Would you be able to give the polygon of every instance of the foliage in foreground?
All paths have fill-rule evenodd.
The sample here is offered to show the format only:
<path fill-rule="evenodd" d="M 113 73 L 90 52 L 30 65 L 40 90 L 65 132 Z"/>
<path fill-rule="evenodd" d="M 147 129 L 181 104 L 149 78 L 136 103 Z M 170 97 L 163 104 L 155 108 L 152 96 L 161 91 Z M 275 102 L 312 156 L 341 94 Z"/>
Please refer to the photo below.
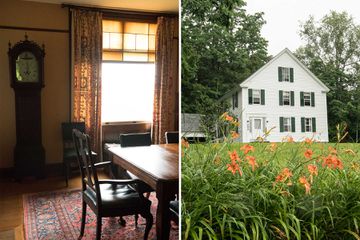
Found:
<path fill-rule="evenodd" d="M 310 138 L 301 143 L 294 143 L 290 137 L 283 142 L 279 143 L 257 143 L 247 144 L 233 143 L 229 140 L 222 143 L 214 143 L 183 145 L 182 154 L 182 239 L 324 239 L 359 239 L 360 205 L 360 179 L 359 144 L 336 144 L 314 143 Z"/>

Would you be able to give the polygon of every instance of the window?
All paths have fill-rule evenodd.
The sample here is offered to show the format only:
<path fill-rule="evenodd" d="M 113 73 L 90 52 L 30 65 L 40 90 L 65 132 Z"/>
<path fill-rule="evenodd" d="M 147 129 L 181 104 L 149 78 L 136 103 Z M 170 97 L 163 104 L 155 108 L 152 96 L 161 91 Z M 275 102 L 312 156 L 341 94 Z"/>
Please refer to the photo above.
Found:
<path fill-rule="evenodd" d="M 262 120 L 260 119 L 254 119 L 254 129 L 257 130 L 261 130 L 262 128 L 261 129 L 261 124 Z"/>
<path fill-rule="evenodd" d="M 301 117 L 302 132 L 316 132 L 316 118 L 307 118 L 303 117 L 302 119 Z"/>
<path fill-rule="evenodd" d="M 283 105 L 290 105 L 290 91 L 284 91 L 283 94 Z"/>
<path fill-rule="evenodd" d="M 233 109 L 237 108 L 238 106 L 238 92 L 234 92 L 236 93 L 232 95 L 232 103 Z"/>
<path fill-rule="evenodd" d="M 102 122 L 139 121 L 152 121 L 153 107 L 153 101 L 155 78 L 155 34 L 156 24 L 132 22 L 109 20 L 103 20 L 103 53 L 102 76 Z"/>
<path fill-rule="evenodd" d="M 304 106 L 311 106 L 311 96 L 310 92 L 304 92 L 304 96 L 303 94 L 304 98 Z"/>
<path fill-rule="evenodd" d="M 278 78 L 280 82 L 293 82 L 293 68 L 283 67 L 278 67 Z"/>
<path fill-rule="evenodd" d="M 295 130 L 295 117 L 280 117 L 280 132 L 295 132 L 296 128 Z"/>
<path fill-rule="evenodd" d="M 136 22 L 112 20 L 103 20 L 103 61 L 116 61 L 155 62 L 155 44 L 156 24 L 150 23 Z"/>
<path fill-rule="evenodd" d="M 305 118 L 305 132 L 311 132 L 312 131 L 311 124 L 311 118 Z"/>
<path fill-rule="evenodd" d="M 248 89 L 248 94 L 249 104 L 258 104 L 265 105 L 265 90 L 263 89 Z"/>
<path fill-rule="evenodd" d="M 261 93 L 260 90 L 253 90 L 253 104 L 260 104 L 261 100 L 260 101 L 261 97 Z"/>

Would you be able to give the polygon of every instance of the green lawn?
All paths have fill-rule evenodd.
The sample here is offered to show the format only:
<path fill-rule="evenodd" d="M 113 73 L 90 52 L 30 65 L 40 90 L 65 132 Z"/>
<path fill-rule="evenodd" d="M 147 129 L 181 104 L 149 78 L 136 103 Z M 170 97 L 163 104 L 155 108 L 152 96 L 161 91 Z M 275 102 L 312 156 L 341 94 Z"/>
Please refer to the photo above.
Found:
<path fill-rule="evenodd" d="M 255 148 L 246 155 L 242 144 L 227 142 L 216 144 L 192 144 L 188 147 L 182 147 L 182 239 L 314 239 L 359 239 L 360 205 L 360 144 L 296 143 L 255 143 L 249 144 Z"/>

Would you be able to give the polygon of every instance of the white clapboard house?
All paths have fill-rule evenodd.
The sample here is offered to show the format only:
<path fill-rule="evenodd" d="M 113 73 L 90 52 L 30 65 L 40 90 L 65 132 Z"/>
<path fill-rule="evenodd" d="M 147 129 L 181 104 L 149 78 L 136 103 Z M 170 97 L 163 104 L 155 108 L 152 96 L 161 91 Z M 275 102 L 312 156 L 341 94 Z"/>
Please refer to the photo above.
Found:
<path fill-rule="evenodd" d="M 315 138 L 317 141 L 328 142 L 328 131 L 327 108 L 326 95 L 329 90 L 323 82 L 322 82 L 286 48 L 248 78 L 236 87 L 224 95 L 220 100 L 229 102 L 231 106 L 229 111 L 236 115 L 241 124 L 238 129 L 240 134 L 238 141 L 245 142 L 251 142 L 264 135 L 265 130 L 273 129 L 265 141 L 275 142 L 279 142 L 291 136 L 296 141 L 301 141 L 307 138 Z"/>

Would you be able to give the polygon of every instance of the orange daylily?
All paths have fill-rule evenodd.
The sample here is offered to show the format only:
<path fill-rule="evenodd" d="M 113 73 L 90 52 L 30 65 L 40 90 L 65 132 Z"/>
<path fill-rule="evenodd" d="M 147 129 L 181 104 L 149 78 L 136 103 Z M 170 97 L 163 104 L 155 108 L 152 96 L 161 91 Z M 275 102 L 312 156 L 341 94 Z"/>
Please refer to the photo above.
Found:
<path fill-rule="evenodd" d="M 309 138 L 305 138 L 304 143 L 311 145 L 313 142 L 313 140 Z"/>
<path fill-rule="evenodd" d="M 234 131 L 231 131 L 231 137 L 234 139 L 238 138 L 240 135 Z"/>
<path fill-rule="evenodd" d="M 236 151 L 235 149 L 233 152 L 228 152 L 230 157 L 231 161 L 239 161 L 240 162 L 241 161 L 239 157 L 237 152 Z"/>
<path fill-rule="evenodd" d="M 305 187 L 305 192 L 306 194 L 310 194 L 311 186 L 309 182 L 307 180 L 305 176 L 303 176 L 299 178 L 299 182 Z"/>
<path fill-rule="evenodd" d="M 185 148 L 189 148 L 189 143 L 184 139 L 181 140 L 181 145 Z"/>
<path fill-rule="evenodd" d="M 250 166 L 251 164 L 252 170 L 253 171 L 256 169 L 254 168 L 258 166 L 258 165 L 256 161 L 256 158 L 252 156 L 246 156 L 246 161 L 247 159 Z"/>
<path fill-rule="evenodd" d="M 239 149 L 243 151 L 245 155 L 249 152 L 251 151 L 254 152 L 255 148 L 252 146 L 248 144 L 246 144 Z"/>
<path fill-rule="evenodd" d="M 233 161 L 231 164 L 227 164 L 228 169 L 227 170 L 231 171 L 234 176 L 237 171 L 238 171 L 240 175 L 241 176 L 242 176 L 242 172 L 240 167 L 237 163 Z"/>
<path fill-rule="evenodd" d="M 276 150 L 277 146 L 277 144 L 275 143 L 271 143 L 269 149 L 270 147 L 270 151 L 273 152 Z"/>
<path fill-rule="evenodd" d="M 278 176 L 276 177 L 275 182 L 284 182 L 288 179 L 293 176 L 292 172 L 287 168 L 284 168 Z"/>
<path fill-rule="evenodd" d="M 318 175 L 318 170 L 316 165 L 310 164 L 309 164 L 307 168 L 308 168 L 308 172 L 309 171 L 311 175 Z"/>
<path fill-rule="evenodd" d="M 311 149 L 307 149 L 304 153 L 305 158 L 311 159 L 313 152 Z"/>
<path fill-rule="evenodd" d="M 287 142 L 292 143 L 294 142 L 294 140 L 292 136 L 288 136 L 290 137 L 287 137 Z"/>
<path fill-rule="evenodd" d="M 323 158 L 323 166 L 325 166 L 325 165 L 330 168 L 334 169 L 339 168 L 339 169 L 343 169 L 343 164 L 341 160 L 335 155 L 333 155 L 329 154 L 328 156 Z"/>

